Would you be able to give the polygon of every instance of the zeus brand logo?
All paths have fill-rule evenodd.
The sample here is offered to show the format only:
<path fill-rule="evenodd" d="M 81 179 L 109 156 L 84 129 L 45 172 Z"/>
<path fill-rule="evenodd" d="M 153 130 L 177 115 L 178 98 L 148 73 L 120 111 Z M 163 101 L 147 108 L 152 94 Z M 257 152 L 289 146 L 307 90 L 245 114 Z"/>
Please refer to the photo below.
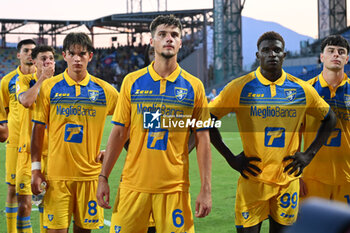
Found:
<path fill-rule="evenodd" d="M 137 89 L 135 93 L 136 94 L 152 94 L 153 92 L 153 90 L 143 90 Z"/>
<path fill-rule="evenodd" d="M 70 96 L 70 93 L 55 93 L 55 96 L 53 97 L 63 97 Z"/>
<path fill-rule="evenodd" d="M 264 97 L 264 94 L 257 94 L 250 92 L 249 92 L 247 97 Z"/>

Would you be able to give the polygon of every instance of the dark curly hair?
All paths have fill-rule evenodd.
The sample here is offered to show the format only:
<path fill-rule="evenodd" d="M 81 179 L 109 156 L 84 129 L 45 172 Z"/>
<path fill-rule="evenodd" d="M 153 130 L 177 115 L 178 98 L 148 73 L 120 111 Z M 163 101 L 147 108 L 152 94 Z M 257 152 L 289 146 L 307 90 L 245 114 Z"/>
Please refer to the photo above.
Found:
<path fill-rule="evenodd" d="M 266 32 L 260 36 L 257 42 L 257 47 L 259 50 L 259 45 L 260 45 L 262 41 L 267 40 L 277 40 L 282 42 L 283 48 L 283 50 L 285 46 L 285 42 L 282 36 L 278 33 L 273 31 L 268 31 L 270 32 Z"/>

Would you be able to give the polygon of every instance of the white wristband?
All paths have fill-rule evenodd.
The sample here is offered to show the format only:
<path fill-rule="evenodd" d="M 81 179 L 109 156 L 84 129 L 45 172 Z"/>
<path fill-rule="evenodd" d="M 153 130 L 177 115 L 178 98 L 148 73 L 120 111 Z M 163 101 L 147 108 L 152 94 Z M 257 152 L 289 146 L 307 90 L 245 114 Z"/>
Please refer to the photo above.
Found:
<path fill-rule="evenodd" d="M 31 168 L 32 172 L 34 170 L 41 170 L 41 162 L 32 162 L 32 170 Z"/>

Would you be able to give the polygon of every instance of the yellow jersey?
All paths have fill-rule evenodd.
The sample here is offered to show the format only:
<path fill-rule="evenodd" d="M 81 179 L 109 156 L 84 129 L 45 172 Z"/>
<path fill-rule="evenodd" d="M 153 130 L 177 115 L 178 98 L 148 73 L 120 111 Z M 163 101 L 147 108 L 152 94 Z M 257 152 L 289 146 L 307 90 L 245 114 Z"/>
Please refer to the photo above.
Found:
<path fill-rule="evenodd" d="M 3 105 L 1 99 L 0 102 L 0 123 L 5 123 L 9 122 L 7 120 L 7 114 L 5 109 Z"/>
<path fill-rule="evenodd" d="M 310 164 L 305 169 L 303 173 L 303 177 L 316 180 L 323 183 L 333 185 L 340 185 L 350 182 L 350 102 L 350 81 L 347 75 L 344 72 L 344 78 L 338 87 L 334 88 L 328 85 L 322 74 L 308 81 L 316 90 L 319 94 L 331 107 L 337 117 L 337 123 L 326 143 L 320 149 Z M 312 117 L 307 116 L 306 118 L 304 138 L 304 147 L 307 148 L 312 142 L 321 123 Z"/>
<path fill-rule="evenodd" d="M 35 109 L 33 121 L 42 124 L 46 124 L 48 129 L 48 142 L 49 146 L 47 176 L 49 180 L 93 180 L 97 178 L 101 168 L 101 164 L 95 161 L 99 152 L 106 116 L 113 114 L 118 98 L 118 93 L 115 88 L 106 82 L 87 73 L 86 77 L 78 83 L 68 76 L 67 69 L 65 72 L 43 82 L 37 101 L 37 105 Z"/>
<path fill-rule="evenodd" d="M 206 129 L 207 125 L 195 124 L 195 122 L 204 122 L 210 118 L 203 85 L 201 81 L 188 73 L 179 66 L 168 77 L 163 78 L 156 73 L 152 64 L 147 67 L 127 75 L 123 82 L 117 107 L 112 119 L 113 124 L 129 127 L 130 133 L 130 142 L 122 174 L 120 186 L 139 192 L 154 193 L 168 193 L 176 191 L 188 191 L 189 185 L 188 140 L 190 127 L 196 130 Z"/>
<path fill-rule="evenodd" d="M 261 75 L 260 66 L 256 71 L 231 81 L 215 99 L 209 104 L 210 112 L 219 119 L 230 112 L 235 112 L 245 155 L 248 157 L 258 157 L 262 161 L 256 164 L 263 172 L 256 177 L 248 175 L 250 179 L 272 184 L 284 185 L 295 179 L 294 174 L 289 175 L 283 171 L 286 165 L 292 161 L 283 162 L 283 158 L 290 155 L 294 155 L 298 151 L 300 143 L 300 137 L 299 130 L 306 114 L 312 115 L 322 121 L 329 111 L 329 106 L 317 93 L 309 84 L 282 71 L 282 76 L 273 83 Z"/>
<path fill-rule="evenodd" d="M 7 145 L 11 147 L 17 147 L 18 145 L 20 126 L 20 116 L 18 113 L 18 103 L 16 95 L 16 82 L 17 78 L 23 74 L 20 70 L 20 66 L 18 66 L 16 70 L 14 70 L 2 78 L 1 83 L 1 90 L 0 94 L 1 98 L 4 108 L 9 110 L 7 118 L 8 120 L 8 127 L 9 135 L 7 141 Z"/>
<path fill-rule="evenodd" d="M 31 139 L 33 124 L 32 119 L 34 110 L 36 106 L 35 101 L 29 108 L 25 108 L 20 102 L 17 107 L 20 121 L 20 137 L 18 143 L 18 152 L 26 152 L 30 154 Z M 17 99 L 19 99 L 19 96 L 30 89 L 37 82 L 38 78 L 36 73 L 32 74 L 22 75 L 17 78 L 16 83 L 16 91 Z M 45 130 L 45 134 L 42 152 L 43 155 L 46 156 L 48 152 L 47 137 L 47 130 Z"/>

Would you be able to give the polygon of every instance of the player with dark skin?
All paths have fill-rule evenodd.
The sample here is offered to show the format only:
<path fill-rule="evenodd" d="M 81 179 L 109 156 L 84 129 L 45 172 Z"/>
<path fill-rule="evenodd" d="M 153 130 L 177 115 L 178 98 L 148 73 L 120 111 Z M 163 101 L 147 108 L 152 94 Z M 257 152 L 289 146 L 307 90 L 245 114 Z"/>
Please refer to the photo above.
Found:
<path fill-rule="evenodd" d="M 292 174 L 296 172 L 295 176 L 299 176 L 303 170 L 311 161 L 324 142 L 328 137 L 331 130 L 335 125 L 336 120 L 334 114 L 331 110 L 330 113 L 322 122 L 315 139 L 308 149 L 304 152 L 298 152 L 293 155 L 286 156 L 283 161 L 291 161 L 284 169 L 284 172 L 288 172 L 288 174 Z M 262 40 L 256 53 L 256 56 L 260 64 L 261 74 L 267 79 L 272 82 L 276 81 L 282 74 L 282 65 L 286 54 L 284 51 L 284 46 L 282 42 L 278 40 Z M 248 173 L 254 176 L 257 176 L 263 171 L 258 167 L 251 162 L 259 162 L 262 160 L 257 157 L 246 157 L 243 151 L 236 156 L 231 151 L 225 144 L 222 139 L 220 132 L 217 128 L 210 128 L 210 134 L 211 142 L 214 146 L 226 160 L 230 166 L 241 174 L 244 178 L 248 179 L 248 176 L 244 173 Z M 273 218 L 269 217 L 270 228 L 269 233 L 280 233 L 287 226 L 277 223 Z M 260 231 L 262 222 L 254 226 L 245 228 L 237 228 L 237 233 L 259 233 Z"/>

